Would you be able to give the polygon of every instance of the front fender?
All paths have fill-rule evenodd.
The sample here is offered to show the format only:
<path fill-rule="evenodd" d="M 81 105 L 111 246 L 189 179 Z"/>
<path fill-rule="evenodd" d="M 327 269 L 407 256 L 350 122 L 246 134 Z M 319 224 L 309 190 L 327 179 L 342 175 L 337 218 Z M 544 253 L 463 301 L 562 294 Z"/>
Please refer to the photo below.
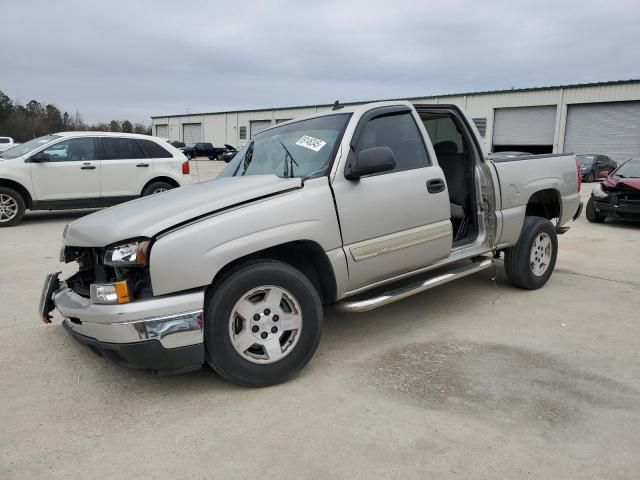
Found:
<path fill-rule="evenodd" d="M 160 236 L 153 245 L 149 262 L 152 287 L 155 296 L 202 287 L 210 284 L 217 273 L 226 265 L 238 259 L 273 246 L 300 240 L 309 240 L 318 244 L 327 252 L 341 247 L 341 238 L 331 192 L 326 177 L 307 181 L 303 188 L 285 193 L 220 213 L 185 226 Z"/>

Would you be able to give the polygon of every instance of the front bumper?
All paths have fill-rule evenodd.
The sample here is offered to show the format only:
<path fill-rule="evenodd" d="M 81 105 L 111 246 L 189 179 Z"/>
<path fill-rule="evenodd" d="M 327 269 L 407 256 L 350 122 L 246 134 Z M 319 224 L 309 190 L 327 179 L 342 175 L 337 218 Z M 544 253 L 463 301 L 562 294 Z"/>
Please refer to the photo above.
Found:
<path fill-rule="evenodd" d="M 640 201 L 636 200 L 631 200 L 631 201 L 619 199 L 612 197 L 600 199 L 594 196 L 594 206 L 597 213 L 610 217 L 634 220 L 640 220 Z"/>
<path fill-rule="evenodd" d="M 96 305 L 64 286 L 53 295 L 54 305 L 64 318 L 63 326 L 77 340 L 102 356 L 128 367 L 157 371 L 178 370 L 188 370 L 200 367 L 204 362 L 203 329 L 203 315 L 204 291 L 200 291 L 177 295 L 170 295 L 118 305 Z"/>

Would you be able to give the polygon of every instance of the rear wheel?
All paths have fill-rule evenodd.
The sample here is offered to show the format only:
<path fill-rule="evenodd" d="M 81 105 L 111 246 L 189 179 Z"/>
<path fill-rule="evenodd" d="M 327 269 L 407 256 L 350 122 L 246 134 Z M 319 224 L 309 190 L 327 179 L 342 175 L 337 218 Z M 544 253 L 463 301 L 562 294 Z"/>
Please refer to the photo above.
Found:
<path fill-rule="evenodd" d="M 164 192 L 174 188 L 173 185 L 163 181 L 157 181 L 153 182 L 143 189 L 142 196 L 147 196 Z"/>
<path fill-rule="evenodd" d="M 602 223 L 606 220 L 606 216 L 601 214 L 596 211 L 595 205 L 595 201 L 593 197 L 590 197 L 587 203 L 585 211 L 585 215 L 588 221 L 594 223 Z"/>
<path fill-rule="evenodd" d="M 557 255 L 557 235 L 552 223 L 546 218 L 531 216 L 525 218 L 520 237 L 515 246 L 505 250 L 505 271 L 511 284 L 517 287 L 531 290 L 540 288 L 545 284 L 551 275 L 555 266 Z"/>
<path fill-rule="evenodd" d="M 8 227 L 17 225 L 22 219 L 25 213 L 26 207 L 23 197 L 13 189 L 6 187 L 0 187 L 0 227 Z"/>
<path fill-rule="evenodd" d="M 205 346 L 207 363 L 225 379 L 244 386 L 261 387 L 281 383 L 303 368 L 313 356 L 320 339 L 323 313 L 319 295 L 307 277 L 298 270 L 285 263 L 269 260 L 259 260 L 239 267 L 224 279 L 207 302 L 205 317 Z"/>

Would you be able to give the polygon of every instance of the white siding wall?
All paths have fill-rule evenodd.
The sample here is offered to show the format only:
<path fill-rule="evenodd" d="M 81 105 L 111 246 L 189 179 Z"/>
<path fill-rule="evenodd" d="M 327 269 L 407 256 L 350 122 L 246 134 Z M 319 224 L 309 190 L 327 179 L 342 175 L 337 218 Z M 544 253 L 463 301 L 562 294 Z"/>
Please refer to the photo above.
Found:
<path fill-rule="evenodd" d="M 416 103 L 427 103 L 454 104 L 464 109 L 471 117 L 487 119 L 485 147 L 489 152 L 493 136 L 494 114 L 496 108 L 551 105 L 555 105 L 557 110 L 554 138 L 554 152 L 563 152 L 567 109 L 567 105 L 581 103 L 628 101 L 640 100 L 640 83 L 629 83 L 586 87 L 557 88 L 541 90 L 431 97 L 411 100 Z M 204 141 L 242 145 L 248 141 L 251 120 L 270 120 L 275 124 L 275 118 L 294 118 L 319 112 L 330 110 L 332 105 L 279 109 L 267 109 L 258 111 L 205 114 L 153 118 L 152 124 L 169 124 L 169 139 L 174 140 L 181 140 L 182 124 L 203 122 L 204 126 Z M 240 125 L 247 128 L 247 140 L 239 140 L 238 134 Z"/>

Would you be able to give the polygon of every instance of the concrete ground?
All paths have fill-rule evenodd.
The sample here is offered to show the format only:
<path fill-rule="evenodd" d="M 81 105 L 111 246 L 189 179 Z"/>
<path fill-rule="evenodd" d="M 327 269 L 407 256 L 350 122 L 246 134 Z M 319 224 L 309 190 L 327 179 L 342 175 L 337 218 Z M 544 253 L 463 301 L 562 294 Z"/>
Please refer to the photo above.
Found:
<path fill-rule="evenodd" d="M 86 212 L 30 214 L 19 227 L 0 230 L 0 475 L 2 479 L 238 478 L 353 479 L 390 478 L 577 478 L 632 479 L 640 476 L 640 226 L 619 223 L 589 224 L 582 216 L 560 240 L 560 252 L 555 273 L 543 289 L 529 292 L 509 287 L 500 268 L 494 284 L 491 271 L 482 273 L 366 314 L 326 314 L 323 339 L 314 358 L 298 377 L 283 385 L 260 390 L 244 389 L 224 382 L 208 369 L 178 376 L 160 377 L 113 366 L 73 341 L 56 321 L 52 326 L 40 323 L 36 311 L 44 274 L 60 268 L 57 259 L 63 225 Z M 219 162 L 196 162 L 212 177 Z M 586 201 L 591 186 L 582 190 Z"/>

